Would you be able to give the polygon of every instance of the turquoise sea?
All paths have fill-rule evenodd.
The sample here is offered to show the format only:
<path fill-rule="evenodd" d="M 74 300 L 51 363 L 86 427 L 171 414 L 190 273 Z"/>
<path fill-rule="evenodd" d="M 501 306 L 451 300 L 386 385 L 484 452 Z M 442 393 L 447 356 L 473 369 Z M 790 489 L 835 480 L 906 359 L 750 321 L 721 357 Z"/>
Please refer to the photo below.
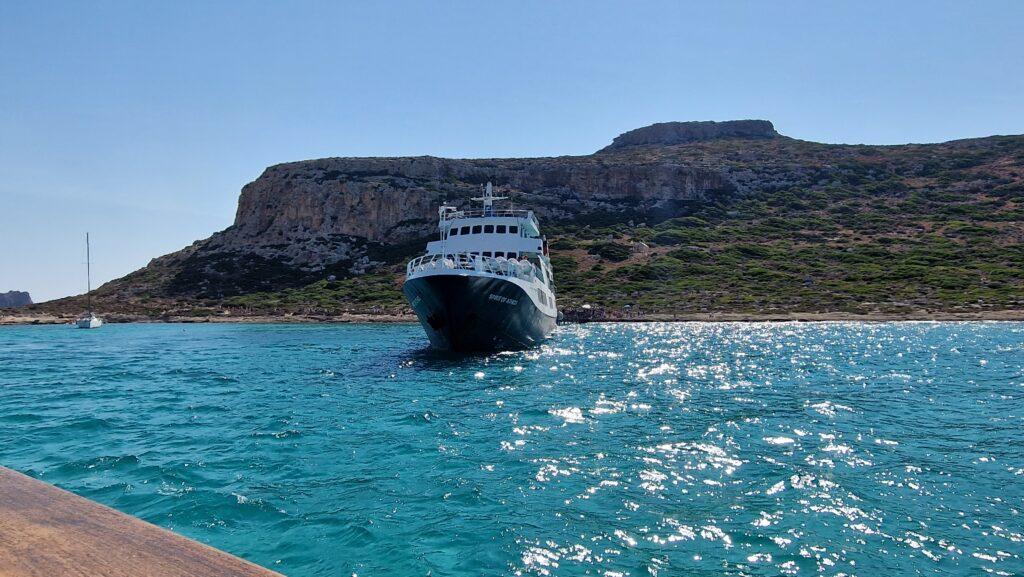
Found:
<path fill-rule="evenodd" d="M 452 358 L 429 353 L 418 325 L 110 325 L 90 332 L 57 327 L 0 327 L 0 463 L 292 576 L 665 575 L 1018 575 L 1024 571 L 1024 323 L 764 324 L 600 324 L 563 327 L 538 351 Z"/>

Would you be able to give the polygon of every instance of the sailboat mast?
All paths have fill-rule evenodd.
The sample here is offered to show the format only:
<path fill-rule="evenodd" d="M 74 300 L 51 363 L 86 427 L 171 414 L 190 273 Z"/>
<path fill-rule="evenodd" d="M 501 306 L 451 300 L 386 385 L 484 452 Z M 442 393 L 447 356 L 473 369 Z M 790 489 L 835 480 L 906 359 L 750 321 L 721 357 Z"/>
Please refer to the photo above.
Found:
<path fill-rule="evenodd" d="M 87 310 L 90 315 L 92 314 L 91 305 L 91 257 L 89 237 L 88 231 L 86 234 L 87 256 Z"/>

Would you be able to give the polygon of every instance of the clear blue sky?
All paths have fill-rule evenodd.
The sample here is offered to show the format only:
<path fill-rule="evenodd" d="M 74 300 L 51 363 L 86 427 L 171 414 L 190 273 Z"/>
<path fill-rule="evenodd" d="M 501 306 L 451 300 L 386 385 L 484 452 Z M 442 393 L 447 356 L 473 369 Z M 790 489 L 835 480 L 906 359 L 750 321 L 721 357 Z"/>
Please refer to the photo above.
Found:
<path fill-rule="evenodd" d="M 591 153 L 625 130 L 660 121 L 753 118 L 771 119 L 783 134 L 803 139 L 847 143 L 929 142 L 984 135 L 1024 133 L 1024 2 L 603 2 L 206 2 L 0 2 L 0 290 L 29 290 L 37 301 L 84 291 L 84 231 L 94 234 L 94 284 L 115 278 L 231 224 L 238 191 L 270 164 L 325 156 L 430 155 L 464 157 L 534 156 Z"/>

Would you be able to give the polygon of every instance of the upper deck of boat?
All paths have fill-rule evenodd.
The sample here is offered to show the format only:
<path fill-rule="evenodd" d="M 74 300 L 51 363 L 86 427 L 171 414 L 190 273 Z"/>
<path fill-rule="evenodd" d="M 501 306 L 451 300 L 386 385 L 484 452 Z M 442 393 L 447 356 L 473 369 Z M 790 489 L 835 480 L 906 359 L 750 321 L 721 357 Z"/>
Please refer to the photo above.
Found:
<path fill-rule="evenodd" d="M 491 222 L 495 222 L 499 219 L 517 222 L 522 227 L 524 236 L 537 237 L 540 233 L 539 223 L 532 210 L 519 210 L 486 208 L 482 210 L 457 210 L 449 208 L 441 212 L 440 224 L 442 232 L 446 232 L 451 227 L 457 225 L 474 225 L 476 220 Z"/>

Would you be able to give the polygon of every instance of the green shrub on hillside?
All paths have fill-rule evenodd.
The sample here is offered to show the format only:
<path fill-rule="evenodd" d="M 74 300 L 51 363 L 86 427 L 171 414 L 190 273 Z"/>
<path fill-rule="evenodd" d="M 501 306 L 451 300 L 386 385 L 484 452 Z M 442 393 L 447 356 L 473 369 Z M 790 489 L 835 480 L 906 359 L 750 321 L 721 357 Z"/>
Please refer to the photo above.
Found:
<path fill-rule="evenodd" d="M 579 244 L 571 239 L 565 237 L 561 237 L 552 241 L 549 245 L 550 249 L 555 250 L 572 250 L 578 248 Z"/>
<path fill-rule="evenodd" d="M 629 245 L 613 242 L 598 242 L 591 245 L 588 249 L 588 253 L 598 255 L 603 259 L 615 262 L 620 262 L 629 258 L 631 253 L 631 249 Z"/>

